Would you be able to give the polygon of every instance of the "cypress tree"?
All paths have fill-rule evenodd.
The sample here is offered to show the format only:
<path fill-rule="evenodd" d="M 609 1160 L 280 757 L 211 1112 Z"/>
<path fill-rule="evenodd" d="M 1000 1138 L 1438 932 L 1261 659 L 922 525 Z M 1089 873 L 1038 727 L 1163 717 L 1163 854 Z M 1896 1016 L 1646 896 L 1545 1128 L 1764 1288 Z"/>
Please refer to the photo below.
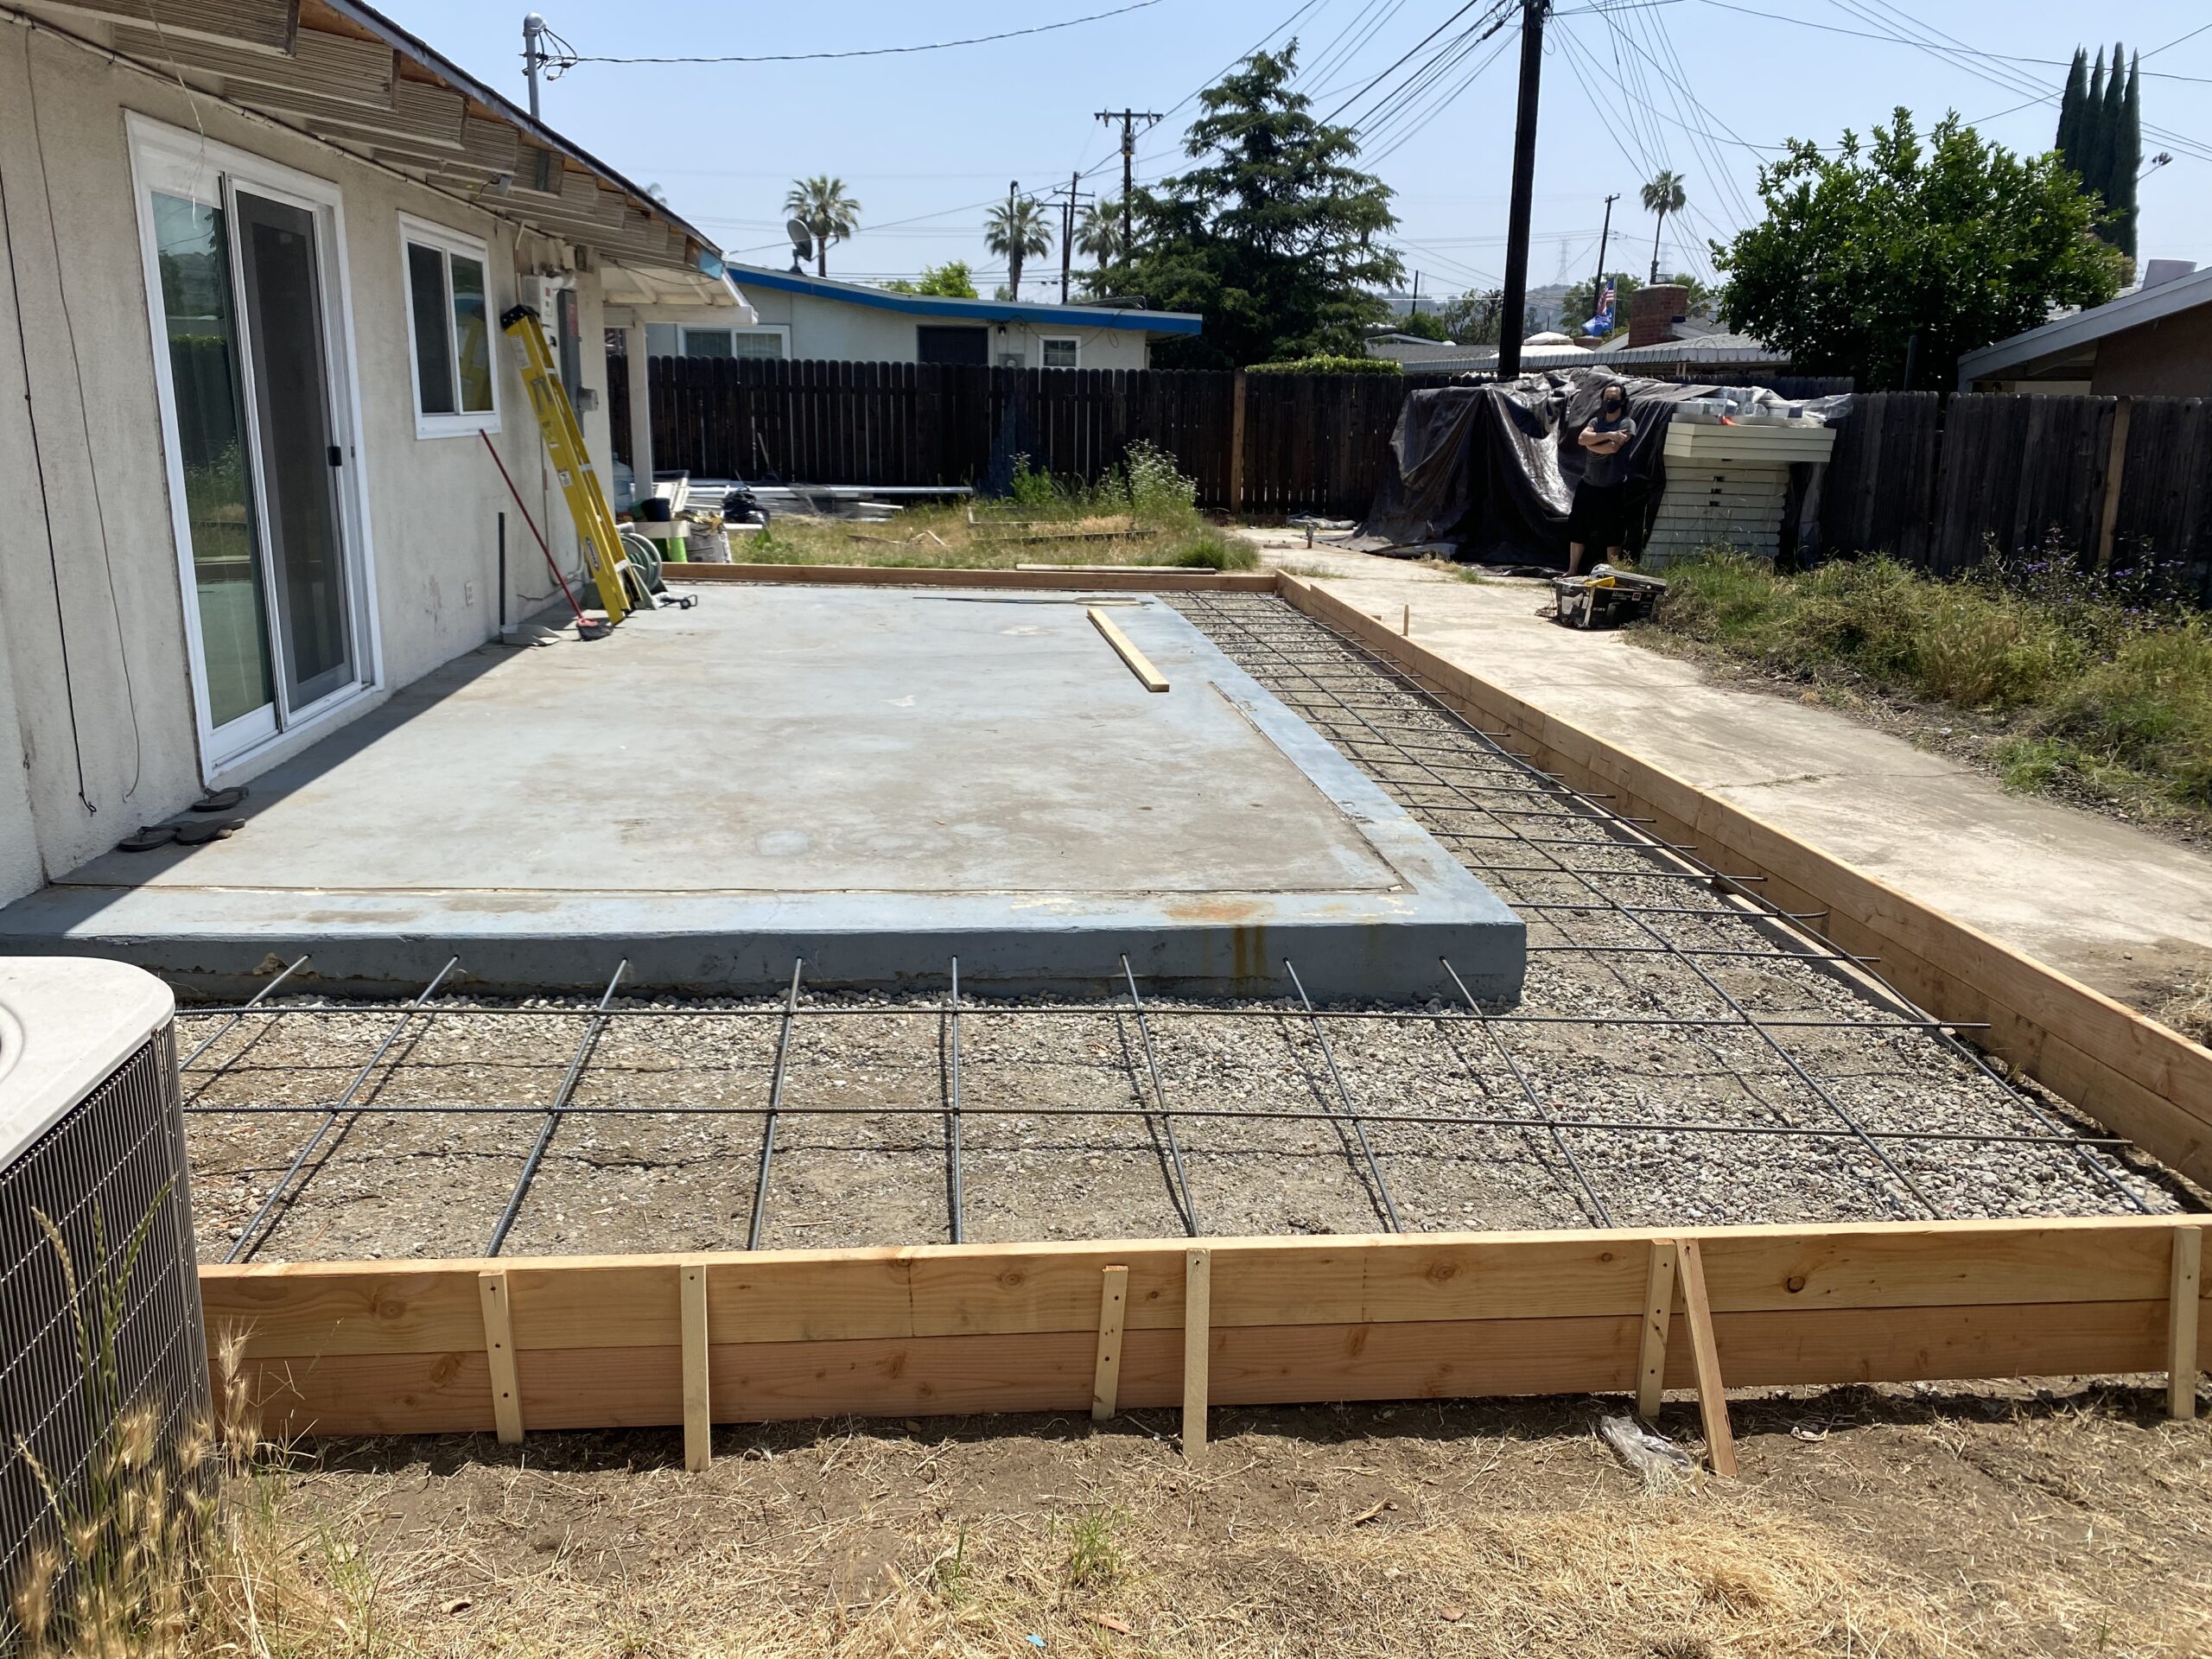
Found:
<path fill-rule="evenodd" d="M 2085 49 L 2076 48 L 2063 96 L 2055 148 L 2069 166 L 2079 173 L 2082 111 L 2087 97 L 2088 55 Z"/>
<path fill-rule="evenodd" d="M 2116 245 L 2132 262 L 2137 255 L 2138 179 L 2141 166 L 2139 50 L 2132 59 L 2114 143 L 2112 168 L 2113 194 L 2111 200 L 2116 216 L 2112 235 Z"/>
<path fill-rule="evenodd" d="M 2107 181 L 2105 166 L 2111 146 L 2107 139 L 2104 119 L 2105 92 L 2104 54 L 2099 48 L 2080 118 L 2080 147 L 2075 167 L 2082 179 L 2083 188 L 2103 198 Z"/>

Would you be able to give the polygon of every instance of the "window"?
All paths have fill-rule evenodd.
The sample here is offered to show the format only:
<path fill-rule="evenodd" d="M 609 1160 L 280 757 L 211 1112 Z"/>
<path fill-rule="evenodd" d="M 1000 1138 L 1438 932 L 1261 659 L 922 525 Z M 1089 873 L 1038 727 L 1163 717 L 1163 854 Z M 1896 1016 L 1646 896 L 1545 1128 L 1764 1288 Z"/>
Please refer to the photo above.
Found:
<path fill-rule="evenodd" d="M 1042 337 L 1040 340 L 1042 366 L 1048 369 L 1074 369 L 1079 367 L 1079 340 L 1074 337 Z"/>
<path fill-rule="evenodd" d="M 976 327 L 917 325 L 917 362 L 926 364 L 985 365 L 990 361 L 988 330 Z"/>
<path fill-rule="evenodd" d="M 429 437 L 499 429 L 486 245 L 480 239 L 404 217 L 402 225 L 417 436 Z"/>
<path fill-rule="evenodd" d="M 785 330 L 778 328 L 686 328 L 683 332 L 686 353 L 692 356 L 780 359 L 786 355 Z"/>

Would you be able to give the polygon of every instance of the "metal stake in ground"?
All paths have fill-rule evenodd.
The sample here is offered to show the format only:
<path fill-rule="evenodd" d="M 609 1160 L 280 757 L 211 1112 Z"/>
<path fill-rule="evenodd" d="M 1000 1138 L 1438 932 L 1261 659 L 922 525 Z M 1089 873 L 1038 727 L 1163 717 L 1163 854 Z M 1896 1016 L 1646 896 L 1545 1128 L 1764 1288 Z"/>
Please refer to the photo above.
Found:
<path fill-rule="evenodd" d="M 457 965 L 458 956 L 448 960 L 416 999 L 407 1004 L 394 1026 L 293 1160 L 261 1207 L 223 1258 L 226 1264 L 235 1262 L 257 1246 L 261 1228 L 291 1185 L 292 1181 L 340 1116 L 350 1109 L 356 1095 L 431 995 Z"/>
<path fill-rule="evenodd" d="M 1391 1230 L 1397 1233 L 1404 1230 L 1397 1209 L 1365 1133 L 1365 1129 L 1340 1073 L 1325 1032 L 1293 963 L 1286 957 L 1283 963 L 1300 999 L 1351 1128 L 1371 1177 Z"/>
<path fill-rule="evenodd" d="M 759 1250 L 763 1232 L 771 1165 L 785 1088 L 787 1059 L 803 969 L 803 959 L 796 959 L 780 1025 L 772 1076 L 772 1084 L 756 1178 L 756 1189 L 748 1231 L 747 1249 Z"/>
<path fill-rule="evenodd" d="M 1169 1151 L 1183 1220 L 1189 1236 L 1198 1236 L 1200 1230 L 1172 1116 L 1159 1071 L 1144 1005 L 1140 996 L 1128 957 L 1124 953 L 1120 959 L 1139 1029 L 1141 1047 Z"/>
<path fill-rule="evenodd" d="M 498 1256 L 564 1113 L 589 1055 L 607 1022 L 608 1005 L 627 969 L 626 957 L 619 963 L 578 1044 L 519 1177 L 496 1224 L 484 1255 Z"/>
<path fill-rule="evenodd" d="M 960 999 L 957 957 L 950 958 L 950 1001 L 944 1016 L 950 1064 L 947 1082 L 948 1190 L 950 1240 L 955 1244 L 964 1243 L 960 1084 Z"/>

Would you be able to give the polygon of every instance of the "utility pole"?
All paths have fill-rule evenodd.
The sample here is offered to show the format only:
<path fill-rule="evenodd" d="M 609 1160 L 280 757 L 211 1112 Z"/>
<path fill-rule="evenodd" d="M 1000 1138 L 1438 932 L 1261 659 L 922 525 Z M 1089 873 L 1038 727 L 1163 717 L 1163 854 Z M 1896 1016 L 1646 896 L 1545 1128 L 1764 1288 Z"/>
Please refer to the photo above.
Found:
<path fill-rule="evenodd" d="M 1057 186 L 1051 195 L 1059 200 L 1063 209 L 1062 260 L 1060 296 L 1062 304 L 1068 302 L 1071 274 L 1071 251 L 1077 213 L 1084 199 L 1095 200 L 1095 195 L 1081 190 L 1081 173 L 1072 173 L 1064 197 Z"/>
<path fill-rule="evenodd" d="M 1147 131 L 1165 118 L 1160 113 L 1125 109 L 1120 111 L 1096 111 L 1096 118 L 1108 124 L 1121 123 L 1123 181 L 1122 204 L 1123 257 L 1126 261 L 1133 252 L 1133 214 L 1132 210 L 1134 162 L 1138 121 L 1143 122 Z"/>
<path fill-rule="evenodd" d="M 1497 378 L 1502 381 L 1519 376 L 1524 326 L 1544 17 L 1550 0 L 1522 0 L 1522 35 L 1506 264 L 1500 328 Z"/>
<path fill-rule="evenodd" d="M 1596 271 L 1592 291 L 1592 309 L 1594 315 L 1600 303 L 1605 273 L 1605 258 L 1610 230 L 1610 219 L 1612 204 L 1620 198 L 1617 193 L 1605 197 L 1605 213 Z"/>
<path fill-rule="evenodd" d="M 1010 181 L 1007 207 L 1007 226 L 1009 242 L 1014 240 L 1017 234 L 1014 215 L 1019 187 L 1018 181 Z M 1019 302 L 1018 278 L 1021 258 L 1018 250 L 1010 250 L 1009 254 L 1009 276 L 1008 296 L 1010 300 Z"/>
<path fill-rule="evenodd" d="M 1415 270 L 1414 276 L 1411 300 L 1408 314 L 1409 318 L 1418 315 L 1418 308 L 1420 295 L 1420 283 L 1421 273 Z"/>
<path fill-rule="evenodd" d="M 541 42 L 545 29 L 545 21 L 540 14 L 531 12 L 523 19 L 524 58 L 528 85 L 529 110 L 533 121 L 540 119 L 540 70 L 547 57 Z"/>

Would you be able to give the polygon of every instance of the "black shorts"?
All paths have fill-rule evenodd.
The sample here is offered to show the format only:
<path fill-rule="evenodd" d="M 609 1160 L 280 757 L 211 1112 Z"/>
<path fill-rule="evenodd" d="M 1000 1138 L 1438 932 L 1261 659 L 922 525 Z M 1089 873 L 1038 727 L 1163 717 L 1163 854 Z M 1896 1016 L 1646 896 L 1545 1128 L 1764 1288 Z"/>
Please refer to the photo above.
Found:
<path fill-rule="evenodd" d="M 1576 488 L 1567 523 L 1568 539 L 1573 543 L 1605 549 L 1625 546 L 1629 518 L 1629 505 L 1627 485 L 1594 485 L 1584 480 Z"/>

